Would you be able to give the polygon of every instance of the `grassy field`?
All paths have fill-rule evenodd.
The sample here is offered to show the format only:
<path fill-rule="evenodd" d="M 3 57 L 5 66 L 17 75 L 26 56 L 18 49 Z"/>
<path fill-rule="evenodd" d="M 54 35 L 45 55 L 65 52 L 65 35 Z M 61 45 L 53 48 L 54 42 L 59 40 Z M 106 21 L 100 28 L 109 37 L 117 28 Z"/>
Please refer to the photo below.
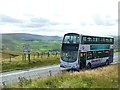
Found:
<path fill-rule="evenodd" d="M 19 52 L 22 52 L 23 50 L 23 44 L 25 44 L 25 43 L 30 45 L 30 49 L 32 52 L 36 52 L 37 51 L 42 52 L 50 50 L 60 50 L 60 45 L 61 41 L 55 40 L 57 41 L 53 40 L 42 40 L 36 41 L 38 40 L 34 41 L 36 40 L 32 41 L 25 41 L 12 39 L 10 41 L 9 39 L 9 43 L 7 39 L 7 41 L 5 40 L 3 40 L 2 45 L 2 47 L 6 50 L 11 50 Z"/>
<path fill-rule="evenodd" d="M 13 85 L 6 86 L 6 88 L 118 88 L 118 65 L 116 64 L 117 65 L 112 65 L 101 67 L 94 69 L 90 70 L 86 70 L 78 72 L 71 72 L 61 73 L 57 75 L 45 78 L 39 78 L 35 80 L 31 81 L 33 80 L 28 80 L 26 79 L 22 80 L 18 83 Z"/>
<path fill-rule="evenodd" d="M 31 53 L 31 59 L 29 63 L 27 55 L 26 57 L 26 61 L 25 58 L 23 61 L 22 58 L 22 54 L 17 52 L 5 50 L 6 51 L 0 52 L 1 54 L 2 52 L 2 58 L 0 62 L 2 65 L 2 67 L 0 67 L 1 72 L 3 72 L 15 70 L 27 69 L 28 68 L 39 67 L 48 65 L 59 64 L 59 54 L 57 55 L 52 55 L 51 52 L 49 58 L 48 55 L 42 55 L 42 58 L 40 55 L 38 58 L 37 53 Z M 9 54 L 17 55 L 19 56 L 12 57 L 10 61 L 10 55 Z"/>

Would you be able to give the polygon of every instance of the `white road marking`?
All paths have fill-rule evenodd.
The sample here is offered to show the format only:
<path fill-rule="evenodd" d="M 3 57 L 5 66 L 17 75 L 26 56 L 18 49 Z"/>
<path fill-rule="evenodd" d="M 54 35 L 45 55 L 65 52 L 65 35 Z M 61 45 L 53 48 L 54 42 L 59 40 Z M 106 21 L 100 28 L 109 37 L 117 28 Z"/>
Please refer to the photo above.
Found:
<path fill-rule="evenodd" d="M 34 69 L 26 71 L 20 71 L 15 73 L 11 73 L 3 75 L 3 73 L 0 77 L 0 78 L 3 77 L 13 75 L 22 74 L 23 73 L 35 71 L 48 69 L 55 68 L 59 68 L 59 65 L 57 65 L 55 66 L 48 67 L 42 68 L 44 67 L 40 68 Z"/>

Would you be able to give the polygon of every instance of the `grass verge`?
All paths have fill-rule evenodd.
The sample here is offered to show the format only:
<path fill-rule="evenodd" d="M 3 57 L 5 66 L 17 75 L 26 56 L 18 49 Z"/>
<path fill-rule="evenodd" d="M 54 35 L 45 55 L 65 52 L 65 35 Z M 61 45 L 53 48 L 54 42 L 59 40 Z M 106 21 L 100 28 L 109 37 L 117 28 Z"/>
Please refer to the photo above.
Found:
<path fill-rule="evenodd" d="M 6 88 L 118 88 L 118 65 L 116 64 L 117 65 L 112 65 L 101 67 L 94 69 L 90 70 L 86 70 L 78 72 L 76 72 L 70 73 L 72 72 L 63 73 L 53 76 L 50 77 L 50 76 L 46 78 L 39 78 L 35 80 L 28 80 L 26 79 L 22 80 L 17 84 L 6 86 Z"/>
<path fill-rule="evenodd" d="M 31 68 L 35 67 L 39 67 L 48 65 L 59 64 L 59 57 L 51 57 L 47 58 L 43 58 L 39 59 L 31 60 L 31 62 L 28 62 L 28 60 L 24 61 L 19 60 L 17 61 L 18 60 L 11 62 L 9 62 L 7 61 L 8 62 L 4 61 L 2 63 L 2 67 L 1 66 L 0 68 L 2 68 L 2 73 L 3 72 L 5 72 L 15 70 L 19 70 Z"/>

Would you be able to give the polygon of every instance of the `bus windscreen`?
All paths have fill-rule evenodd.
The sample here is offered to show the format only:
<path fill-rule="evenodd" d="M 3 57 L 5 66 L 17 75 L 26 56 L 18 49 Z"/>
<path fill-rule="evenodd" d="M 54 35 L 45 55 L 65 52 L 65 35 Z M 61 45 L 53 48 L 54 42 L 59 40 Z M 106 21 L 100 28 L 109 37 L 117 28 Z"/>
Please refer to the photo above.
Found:
<path fill-rule="evenodd" d="M 78 34 L 67 34 L 64 36 L 63 43 L 70 44 L 74 44 L 79 43 L 80 39 L 80 38 Z"/>

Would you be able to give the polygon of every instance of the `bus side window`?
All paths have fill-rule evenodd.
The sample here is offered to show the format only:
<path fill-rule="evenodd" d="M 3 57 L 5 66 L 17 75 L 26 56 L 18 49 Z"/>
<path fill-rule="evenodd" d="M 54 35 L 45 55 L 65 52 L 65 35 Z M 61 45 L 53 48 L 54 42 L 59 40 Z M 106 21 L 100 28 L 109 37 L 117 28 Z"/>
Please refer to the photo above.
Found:
<path fill-rule="evenodd" d="M 97 44 L 100 44 L 100 37 L 97 37 Z"/>
<path fill-rule="evenodd" d="M 103 58 L 103 51 L 97 51 L 98 58 Z"/>
<path fill-rule="evenodd" d="M 104 51 L 103 49 L 102 53 L 103 59 L 105 56 Z"/>
<path fill-rule="evenodd" d="M 96 38 L 94 36 L 93 38 L 92 41 L 93 39 L 93 44 L 97 43 L 96 42 Z"/>
<path fill-rule="evenodd" d="M 88 36 L 87 39 L 88 44 L 91 44 L 92 42 L 92 37 L 90 36 Z"/>
<path fill-rule="evenodd" d="M 114 38 L 112 38 L 112 44 L 114 44 Z"/>
<path fill-rule="evenodd" d="M 90 52 L 87 52 L 87 59 L 90 60 L 88 59 L 93 59 L 93 56 L 92 51 L 88 51 Z"/>
<path fill-rule="evenodd" d="M 103 38 L 101 36 L 100 41 L 101 45 L 103 42 Z"/>
<path fill-rule="evenodd" d="M 84 45 L 85 44 L 87 40 L 85 36 L 84 35 L 82 42 L 83 40 Z"/>
<path fill-rule="evenodd" d="M 105 38 L 103 36 L 103 44 L 105 44 Z"/>
<path fill-rule="evenodd" d="M 107 50 L 104 51 L 104 56 L 107 57 L 109 56 L 109 51 Z"/>
<path fill-rule="evenodd" d="M 113 38 L 110 38 L 110 44 L 113 44 Z"/>
<path fill-rule="evenodd" d="M 108 42 L 109 44 L 109 38 L 105 38 L 106 45 Z"/>
<path fill-rule="evenodd" d="M 97 51 L 97 58 L 99 58 L 99 51 Z"/>
<path fill-rule="evenodd" d="M 97 54 L 96 51 L 93 51 L 93 59 L 97 58 Z"/>

